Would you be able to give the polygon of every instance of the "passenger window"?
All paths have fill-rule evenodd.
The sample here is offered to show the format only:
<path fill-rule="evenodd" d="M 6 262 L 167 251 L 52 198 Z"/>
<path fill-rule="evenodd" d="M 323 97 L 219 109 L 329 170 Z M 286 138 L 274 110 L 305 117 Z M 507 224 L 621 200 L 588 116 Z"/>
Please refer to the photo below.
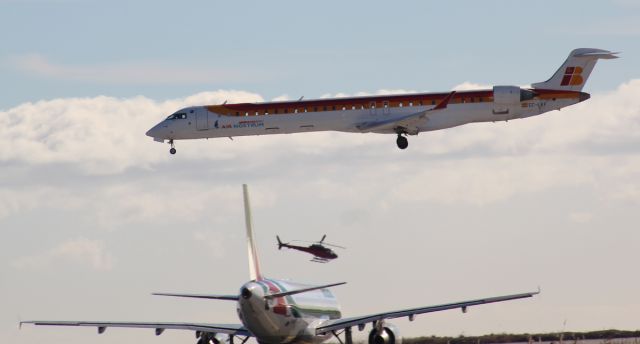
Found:
<path fill-rule="evenodd" d="M 327 106 L 323 106 L 323 111 L 327 111 Z"/>

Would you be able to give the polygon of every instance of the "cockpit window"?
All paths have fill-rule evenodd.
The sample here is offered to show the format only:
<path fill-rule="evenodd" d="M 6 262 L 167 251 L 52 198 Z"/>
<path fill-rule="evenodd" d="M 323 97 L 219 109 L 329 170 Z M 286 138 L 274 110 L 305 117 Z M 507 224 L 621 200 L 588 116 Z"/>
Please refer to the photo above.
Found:
<path fill-rule="evenodd" d="M 187 114 L 185 113 L 176 113 L 167 117 L 167 120 L 181 119 L 185 119 L 187 118 Z"/>

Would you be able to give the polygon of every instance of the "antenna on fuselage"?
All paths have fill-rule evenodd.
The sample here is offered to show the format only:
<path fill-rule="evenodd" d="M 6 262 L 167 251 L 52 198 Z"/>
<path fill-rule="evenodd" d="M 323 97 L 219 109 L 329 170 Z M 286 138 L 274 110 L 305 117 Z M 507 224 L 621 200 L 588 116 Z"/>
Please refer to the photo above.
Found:
<path fill-rule="evenodd" d="M 226 105 L 227 101 L 226 99 L 222 104 L 222 105 Z"/>
<path fill-rule="evenodd" d="M 298 100 L 298 101 L 302 101 L 302 100 L 304 97 L 305 96 L 301 96 Z"/>
<path fill-rule="evenodd" d="M 243 193 L 244 205 L 245 219 L 247 240 L 248 250 L 248 255 L 250 275 L 251 280 L 261 280 L 262 278 L 260 271 L 259 263 L 252 228 L 252 220 L 250 204 L 248 190 L 248 186 L 245 184 L 243 184 Z"/>

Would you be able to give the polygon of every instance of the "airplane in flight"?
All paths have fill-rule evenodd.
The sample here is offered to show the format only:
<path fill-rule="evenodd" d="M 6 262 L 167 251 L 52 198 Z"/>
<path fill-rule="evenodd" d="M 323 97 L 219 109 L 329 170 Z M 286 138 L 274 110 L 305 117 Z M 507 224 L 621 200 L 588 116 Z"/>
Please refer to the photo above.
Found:
<path fill-rule="evenodd" d="M 531 87 L 507 86 L 495 86 L 491 89 L 437 93 L 423 93 L 307 100 L 229 104 L 192 106 L 177 111 L 147 131 L 146 135 L 159 142 L 169 141 L 171 155 L 176 153 L 174 142 L 178 140 L 310 132 L 321 131 L 335 131 L 357 133 L 395 134 L 397 146 L 402 150 L 408 147 L 407 136 L 429 131 L 439 130 L 476 122 L 494 122 L 525 118 L 560 109 L 590 99 L 590 94 L 581 91 L 598 59 L 615 59 L 617 53 L 599 49 L 581 48 L 572 51 L 566 60 L 549 80 L 532 84 Z"/>
<path fill-rule="evenodd" d="M 247 186 L 243 184 L 243 192 L 250 280 L 242 285 L 237 294 L 224 295 L 212 294 L 153 293 L 157 295 L 192 298 L 235 301 L 240 324 L 189 323 L 179 322 L 133 322 L 111 321 L 59 321 L 53 320 L 21 321 L 20 326 L 26 324 L 56 326 L 68 326 L 95 327 L 100 335 L 109 327 L 154 329 L 156 335 L 161 335 L 166 329 L 194 331 L 198 339 L 197 344 L 218 344 L 224 341 L 233 344 L 236 337 L 244 343 L 250 338 L 255 338 L 259 344 L 315 344 L 320 343 L 334 336 L 341 342 L 339 335 L 344 335 L 344 344 L 352 344 L 352 328 L 356 327 L 361 331 L 371 324 L 368 340 L 368 344 L 401 344 L 401 338 L 397 329 L 388 319 L 407 317 L 411 322 L 417 315 L 453 309 L 461 309 L 463 313 L 473 306 L 532 297 L 541 291 L 493 297 L 392 311 L 352 317 L 343 318 L 336 298 L 329 288 L 344 284 L 344 282 L 313 286 L 289 281 L 268 278 L 262 275 L 253 233 L 250 206 Z"/>
<path fill-rule="evenodd" d="M 332 249 L 326 246 L 338 247 L 342 249 L 346 248 L 341 246 L 324 242 L 326 238 L 326 234 L 324 234 L 320 241 L 312 242 L 312 244 L 308 246 L 301 246 L 288 243 L 290 242 L 284 243 L 280 240 L 279 236 L 276 236 L 278 245 L 278 249 L 281 250 L 283 247 L 300 251 L 309 253 L 314 256 L 311 260 L 312 262 L 321 263 L 326 263 L 334 259 L 338 258 L 338 256 Z M 292 242 L 310 242 L 306 241 L 295 240 Z"/>

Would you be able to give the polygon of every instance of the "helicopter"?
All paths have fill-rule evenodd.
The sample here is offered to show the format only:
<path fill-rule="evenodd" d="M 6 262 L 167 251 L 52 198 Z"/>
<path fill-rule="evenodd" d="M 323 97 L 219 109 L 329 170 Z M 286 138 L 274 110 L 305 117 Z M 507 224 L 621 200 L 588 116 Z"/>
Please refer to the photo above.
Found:
<path fill-rule="evenodd" d="M 311 260 L 312 262 L 321 263 L 326 263 L 338 257 L 338 255 L 330 248 L 325 246 L 330 246 L 338 248 L 345 249 L 345 247 L 327 243 L 324 242 L 326 235 L 325 233 L 320 241 L 313 242 L 307 241 L 295 240 L 293 241 L 300 242 L 307 242 L 312 244 L 306 247 L 304 246 L 293 245 L 289 243 L 283 243 L 279 237 L 280 236 L 276 236 L 279 250 L 284 247 L 309 253 L 314 256 Z"/>

